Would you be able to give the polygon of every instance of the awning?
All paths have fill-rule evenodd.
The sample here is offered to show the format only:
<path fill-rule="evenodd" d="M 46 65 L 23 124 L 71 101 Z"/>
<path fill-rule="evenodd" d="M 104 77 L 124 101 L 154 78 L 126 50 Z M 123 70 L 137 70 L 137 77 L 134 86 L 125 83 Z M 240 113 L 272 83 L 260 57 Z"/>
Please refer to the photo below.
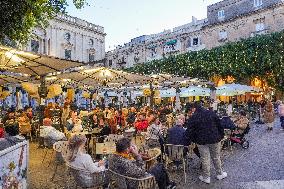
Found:
<path fill-rule="evenodd" d="M 143 84 L 147 83 L 152 79 L 151 77 L 138 74 L 134 74 L 126 72 L 120 70 L 116 70 L 103 67 L 98 67 L 89 69 L 83 68 L 75 71 L 57 74 L 46 78 L 51 84 L 56 83 L 61 83 L 65 80 L 69 80 L 70 83 L 75 83 L 79 85 L 85 85 L 97 87 L 110 86 L 118 84 L 122 85 L 125 84 Z"/>
<path fill-rule="evenodd" d="M 166 42 L 166 45 L 173 45 L 177 43 L 177 39 L 176 39 Z"/>
<path fill-rule="evenodd" d="M 30 77 L 26 75 L 16 73 L 6 72 L 0 72 L 0 85 L 13 84 L 19 84 L 23 82 L 28 82 L 26 81 L 30 80 Z"/>
<path fill-rule="evenodd" d="M 71 68 L 78 67 L 83 65 L 83 63 L 78 62 L 69 60 L 61 59 L 58 58 L 45 55 L 34 54 L 32 53 L 19 50 L 3 46 L 0 46 L 0 69 L 4 70 L 8 70 L 12 72 L 14 72 L 32 75 L 38 75 L 43 76 L 47 74 L 52 72 L 56 72 L 64 70 Z"/>

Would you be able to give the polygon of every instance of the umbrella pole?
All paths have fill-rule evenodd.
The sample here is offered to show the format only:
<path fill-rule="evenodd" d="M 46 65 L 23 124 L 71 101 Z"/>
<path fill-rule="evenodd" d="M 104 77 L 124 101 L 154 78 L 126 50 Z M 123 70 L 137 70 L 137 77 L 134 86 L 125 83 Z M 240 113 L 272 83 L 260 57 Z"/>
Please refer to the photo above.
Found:
<path fill-rule="evenodd" d="M 154 95 L 153 84 L 151 81 L 150 85 L 150 89 L 151 93 L 150 98 L 150 107 L 153 108 L 154 103 L 153 105 L 154 101 Z"/>
<path fill-rule="evenodd" d="M 40 79 L 40 86 L 38 91 L 39 93 L 40 98 L 39 113 L 40 117 L 39 115 L 39 121 L 42 126 L 43 124 L 44 115 L 45 103 L 47 95 L 47 89 L 45 81 L 45 76 L 41 76 Z"/>

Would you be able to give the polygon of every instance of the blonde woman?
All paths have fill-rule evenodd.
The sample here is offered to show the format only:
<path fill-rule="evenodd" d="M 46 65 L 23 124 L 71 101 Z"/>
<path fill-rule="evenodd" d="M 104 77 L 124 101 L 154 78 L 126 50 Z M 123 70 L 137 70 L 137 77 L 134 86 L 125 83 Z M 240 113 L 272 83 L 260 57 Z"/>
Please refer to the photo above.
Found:
<path fill-rule="evenodd" d="M 93 173 L 97 172 L 101 172 L 105 170 L 105 165 L 104 161 L 101 161 L 94 163 L 90 155 L 86 153 L 85 148 L 85 144 L 87 140 L 85 136 L 83 135 L 74 135 L 69 139 L 68 144 L 69 153 L 69 157 L 67 157 L 67 161 L 70 165 L 78 170 L 79 170 L 82 179 L 81 182 L 83 183 L 84 187 L 92 187 L 94 183 L 94 178 L 90 175 Z"/>

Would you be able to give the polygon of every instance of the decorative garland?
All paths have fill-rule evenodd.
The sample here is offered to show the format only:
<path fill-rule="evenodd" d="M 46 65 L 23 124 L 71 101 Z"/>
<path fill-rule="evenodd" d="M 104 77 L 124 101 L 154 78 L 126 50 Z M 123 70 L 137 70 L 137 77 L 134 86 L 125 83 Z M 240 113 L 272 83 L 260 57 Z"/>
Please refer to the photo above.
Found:
<path fill-rule="evenodd" d="M 189 76 L 207 80 L 212 78 L 216 75 L 226 79 L 229 76 L 233 78 L 238 82 L 246 84 L 250 84 L 250 81 L 255 78 L 267 82 L 269 86 L 276 88 L 277 90 L 284 91 L 284 64 L 283 60 L 284 50 L 283 44 L 284 40 L 284 31 L 279 32 L 253 37 L 254 38 L 243 39 L 237 42 L 229 42 L 224 45 L 208 50 L 203 50 L 181 54 L 158 60 L 154 60 L 146 63 L 137 65 L 134 67 L 126 69 L 126 71 L 145 74 L 160 73 L 165 73 L 183 76 Z"/>

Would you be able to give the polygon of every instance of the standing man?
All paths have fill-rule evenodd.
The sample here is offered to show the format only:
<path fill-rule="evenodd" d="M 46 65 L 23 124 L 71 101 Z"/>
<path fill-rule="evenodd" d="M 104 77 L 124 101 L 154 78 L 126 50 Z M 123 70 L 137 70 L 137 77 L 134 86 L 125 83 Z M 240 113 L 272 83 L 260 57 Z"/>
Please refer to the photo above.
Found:
<path fill-rule="evenodd" d="M 278 111 L 280 118 L 281 128 L 282 126 L 281 130 L 284 131 L 284 105 L 282 101 L 280 101 L 280 103 L 278 107 Z"/>
<path fill-rule="evenodd" d="M 186 139 L 190 139 L 193 142 L 197 144 L 200 153 L 202 165 L 202 175 L 198 178 L 203 182 L 210 184 L 210 155 L 212 159 L 217 173 L 217 179 L 219 180 L 223 179 L 227 177 L 227 173 L 223 171 L 220 158 L 221 145 L 220 142 L 224 136 L 224 131 L 221 125 L 220 120 L 217 115 L 213 112 L 202 107 L 201 107 L 199 103 L 195 103 L 193 104 L 189 104 L 188 108 L 192 112 L 192 116 L 191 116 L 186 124 L 187 128 L 185 135 Z"/>

